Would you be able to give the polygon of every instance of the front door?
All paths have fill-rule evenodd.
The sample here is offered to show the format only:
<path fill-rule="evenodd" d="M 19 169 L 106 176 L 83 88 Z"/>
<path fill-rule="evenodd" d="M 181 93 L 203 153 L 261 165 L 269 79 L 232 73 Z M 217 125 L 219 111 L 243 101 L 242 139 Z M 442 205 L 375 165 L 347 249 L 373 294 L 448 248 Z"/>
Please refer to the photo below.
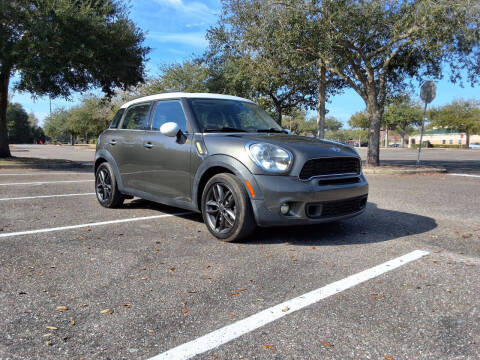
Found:
<path fill-rule="evenodd" d="M 193 135 L 188 133 L 189 129 L 181 101 L 179 100 L 166 100 L 157 102 L 152 109 L 152 123 L 151 130 L 146 131 L 143 139 L 142 176 L 147 192 L 162 198 L 167 198 L 179 201 L 191 202 L 191 196 L 190 154 L 192 146 Z M 173 122 L 177 123 L 183 134 L 182 136 L 170 137 L 161 134 L 159 130 L 161 126 L 167 122 Z"/>

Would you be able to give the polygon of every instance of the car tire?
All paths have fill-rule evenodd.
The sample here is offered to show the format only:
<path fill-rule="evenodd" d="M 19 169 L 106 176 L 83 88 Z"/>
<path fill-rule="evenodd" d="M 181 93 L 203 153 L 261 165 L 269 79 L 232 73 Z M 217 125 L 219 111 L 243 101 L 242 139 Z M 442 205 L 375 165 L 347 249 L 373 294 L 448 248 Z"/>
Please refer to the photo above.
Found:
<path fill-rule="evenodd" d="M 117 184 L 116 179 L 112 166 L 107 162 L 103 162 L 105 163 L 100 164 L 96 171 L 95 178 L 95 190 L 97 199 L 99 203 L 103 206 L 107 208 L 114 208 L 119 207 L 123 204 L 124 196 L 119 192 Z"/>
<path fill-rule="evenodd" d="M 237 241 L 245 238 L 252 234 L 256 227 L 256 225 L 250 200 L 243 184 L 234 174 L 222 173 L 214 176 L 207 182 L 202 195 L 201 208 L 204 221 L 209 231 L 217 238 L 222 241 L 229 242 Z"/>

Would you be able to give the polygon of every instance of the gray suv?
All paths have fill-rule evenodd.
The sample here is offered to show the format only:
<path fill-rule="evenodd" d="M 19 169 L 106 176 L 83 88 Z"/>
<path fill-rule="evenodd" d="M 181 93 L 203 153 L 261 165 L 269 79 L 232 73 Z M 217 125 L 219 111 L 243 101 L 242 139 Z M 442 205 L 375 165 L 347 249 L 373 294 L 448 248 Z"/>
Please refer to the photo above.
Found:
<path fill-rule="evenodd" d="M 137 197 L 202 213 L 207 228 L 216 237 L 224 241 L 232 241 L 247 237 L 257 226 L 300 225 L 329 222 L 358 215 L 364 211 L 367 202 L 368 184 L 361 171 L 361 162 L 358 154 L 352 147 L 334 142 L 308 137 L 290 135 L 275 122 L 269 115 L 250 100 L 232 96 L 213 94 L 171 93 L 143 97 L 124 104 L 115 116 L 109 128 L 99 136 L 95 159 L 95 182 L 97 198 L 103 207 L 118 207 L 128 198 Z"/>

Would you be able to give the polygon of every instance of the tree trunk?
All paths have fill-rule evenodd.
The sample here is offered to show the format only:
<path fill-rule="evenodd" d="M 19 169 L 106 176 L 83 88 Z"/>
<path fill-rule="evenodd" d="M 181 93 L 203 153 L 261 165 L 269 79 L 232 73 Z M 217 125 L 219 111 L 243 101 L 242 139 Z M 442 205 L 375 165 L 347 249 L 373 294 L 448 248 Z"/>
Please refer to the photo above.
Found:
<path fill-rule="evenodd" d="M 374 88 L 369 92 L 367 103 L 367 112 L 369 116 L 370 124 L 368 135 L 368 148 L 367 159 L 366 164 L 372 166 L 379 166 L 380 164 L 379 158 L 380 144 L 380 132 L 383 113 L 382 109 L 380 109 L 376 96 L 376 92 Z"/>
<path fill-rule="evenodd" d="M 71 145 L 74 146 L 75 144 L 75 136 L 72 132 L 71 137 Z"/>
<path fill-rule="evenodd" d="M 276 106 L 277 112 L 277 122 L 282 128 L 282 107 L 278 105 Z"/>
<path fill-rule="evenodd" d="M 9 71 L 5 71 L 0 74 L 0 158 L 6 158 L 11 156 L 8 139 L 7 118 L 8 92 L 10 73 Z"/>
<path fill-rule="evenodd" d="M 466 134 L 466 149 L 469 149 L 470 141 L 470 133 L 467 129 Z"/>
<path fill-rule="evenodd" d="M 322 61 L 319 61 L 319 76 L 318 90 L 317 113 L 317 136 L 319 139 L 323 139 L 325 135 L 325 118 L 326 110 L 325 112 L 326 94 L 326 69 Z"/>

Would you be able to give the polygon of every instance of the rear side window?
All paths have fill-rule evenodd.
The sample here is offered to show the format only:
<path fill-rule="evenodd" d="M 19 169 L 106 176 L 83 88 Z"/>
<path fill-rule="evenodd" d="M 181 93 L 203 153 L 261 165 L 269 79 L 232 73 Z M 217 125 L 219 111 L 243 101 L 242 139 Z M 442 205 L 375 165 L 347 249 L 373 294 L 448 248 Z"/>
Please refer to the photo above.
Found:
<path fill-rule="evenodd" d="M 126 109 L 122 108 L 118 110 L 113 119 L 109 127 L 110 128 L 117 128 L 124 112 L 125 110 Z"/>
<path fill-rule="evenodd" d="M 136 105 L 129 107 L 124 117 L 122 124 L 122 129 L 140 130 L 144 130 L 148 127 L 150 103 Z"/>
<path fill-rule="evenodd" d="M 159 101 L 156 106 L 155 113 L 153 119 L 152 130 L 159 130 L 161 126 L 165 123 L 170 122 L 175 122 L 183 132 L 186 132 L 186 118 L 180 101 L 176 100 L 170 101 Z"/>

